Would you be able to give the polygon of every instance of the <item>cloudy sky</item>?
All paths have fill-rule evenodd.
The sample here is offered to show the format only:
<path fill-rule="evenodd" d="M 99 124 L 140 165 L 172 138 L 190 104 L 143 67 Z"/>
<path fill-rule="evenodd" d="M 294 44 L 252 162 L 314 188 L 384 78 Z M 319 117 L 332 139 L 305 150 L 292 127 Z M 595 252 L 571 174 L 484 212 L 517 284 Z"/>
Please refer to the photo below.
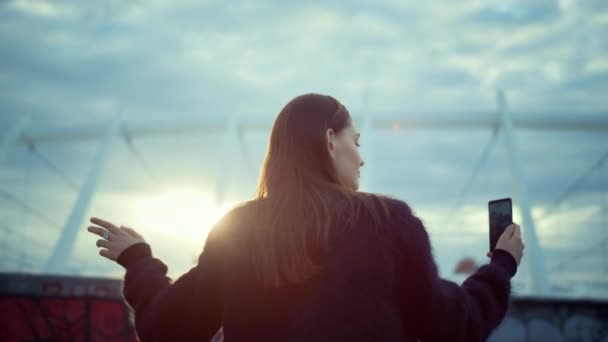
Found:
<path fill-rule="evenodd" d="M 568 293 L 608 297 L 608 182 L 605 162 L 608 144 L 608 3 L 602 0 L 564 1 L 308 1 L 49 1 L 32 0 L 0 2 L 0 133 L 3 138 L 23 117 L 32 119 L 23 136 L 59 131 L 59 138 L 36 141 L 33 150 L 21 142 L 9 151 L 0 169 L 1 270 L 39 272 L 54 248 L 102 144 L 99 138 L 82 139 L 69 133 L 90 129 L 100 133 L 117 117 L 135 127 L 173 122 L 207 121 L 244 126 L 238 139 L 225 128 L 132 137 L 133 148 L 117 137 L 85 218 L 95 215 L 134 227 L 146 237 L 156 254 L 168 263 L 172 277 L 190 269 L 209 228 L 231 205 L 252 197 L 272 121 L 283 105 L 296 95 L 311 92 L 327 93 L 343 101 L 355 118 L 395 124 L 362 131 L 364 190 L 392 195 L 408 202 L 428 228 L 440 270 L 445 277 L 462 281 L 452 272 L 458 261 L 469 256 L 481 264 L 487 262 L 487 201 L 512 196 L 515 221 L 521 223 L 520 202 L 512 177 L 503 131 L 493 140 L 491 129 L 475 127 L 431 128 L 405 126 L 396 123 L 442 117 L 452 120 L 495 120 L 497 89 L 503 89 L 514 121 L 541 118 L 545 124 L 537 128 L 515 127 L 514 136 L 550 283 Z M 121 277 L 121 267 L 100 257 L 84 220 L 65 273 Z M 521 294 L 532 291 L 526 257 L 513 283 Z M 561 120 L 592 123 L 587 129 L 541 129 Z M 218 184 L 225 184 L 222 204 L 215 201 Z M 486 146 L 489 152 L 480 164 Z"/>

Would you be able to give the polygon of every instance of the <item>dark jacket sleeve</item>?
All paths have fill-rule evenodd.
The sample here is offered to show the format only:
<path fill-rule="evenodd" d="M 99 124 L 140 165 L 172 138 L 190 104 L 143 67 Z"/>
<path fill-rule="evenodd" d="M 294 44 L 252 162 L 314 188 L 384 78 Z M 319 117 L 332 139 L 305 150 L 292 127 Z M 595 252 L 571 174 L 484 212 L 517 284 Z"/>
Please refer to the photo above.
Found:
<path fill-rule="evenodd" d="M 173 282 L 166 276 L 167 266 L 160 260 L 152 256 L 150 246 L 146 243 L 139 243 L 129 247 L 119 255 L 117 262 L 126 268 L 123 287 L 123 295 L 126 301 L 134 310 L 136 331 L 141 342 L 154 341 L 210 341 L 221 326 L 221 317 L 219 288 L 218 281 L 218 260 L 214 238 L 214 231 L 212 230 L 198 259 L 198 264 L 186 273 Z"/>
<path fill-rule="evenodd" d="M 510 291 L 510 278 L 516 274 L 517 265 L 514 256 L 503 250 L 495 250 L 490 263 L 482 266 L 460 286 L 453 282 L 440 278 L 433 258 L 431 245 L 425 228 L 421 220 L 414 215 L 407 204 L 399 202 L 396 212 L 397 229 L 400 237 L 403 260 L 400 273 L 400 301 L 406 324 L 406 329 L 414 329 L 414 334 L 423 341 L 485 341 L 505 316 L 508 308 Z"/>

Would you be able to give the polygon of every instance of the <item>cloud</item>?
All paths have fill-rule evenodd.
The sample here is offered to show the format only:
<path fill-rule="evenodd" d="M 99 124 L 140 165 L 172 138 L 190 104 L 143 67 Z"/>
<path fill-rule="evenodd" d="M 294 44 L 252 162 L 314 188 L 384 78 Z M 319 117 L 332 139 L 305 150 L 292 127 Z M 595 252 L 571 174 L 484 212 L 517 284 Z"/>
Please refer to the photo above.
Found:
<path fill-rule="evenodd" d="M 484 5 L 468 16 L 467 20 L 471 20 L 477 23 L 490 26 L 499 26 L 501 27 L 514 25 L 518 26 L 534 24 L 542 24 L 557 19 L 561 14 L 560 8 L 558 2 L 547 0 L 539 1 L 486 1 Z"/>

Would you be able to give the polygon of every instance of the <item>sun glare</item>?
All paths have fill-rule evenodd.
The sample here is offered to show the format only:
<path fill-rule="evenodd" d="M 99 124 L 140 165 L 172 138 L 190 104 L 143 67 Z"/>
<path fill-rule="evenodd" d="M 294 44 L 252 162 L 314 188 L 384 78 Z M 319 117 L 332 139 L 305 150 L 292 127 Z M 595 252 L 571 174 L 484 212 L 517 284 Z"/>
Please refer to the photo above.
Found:
<path fill-rule="evenodd" d="M 197 243 L 206 239 L 208 233 L 216 222 L 232 207 L 229 203 L 218 207 L 210 194 L 198 191 L 194 191 L 178 190 L 179 191 L 170 191 L 155 197 L 142 198 L 135 206 L 137 221 L 141 223 L 146 229 L 151 229 L 165 232 L 169 231 L 175 234 L 175 237 L 188 241 L 196 241 Z"/>

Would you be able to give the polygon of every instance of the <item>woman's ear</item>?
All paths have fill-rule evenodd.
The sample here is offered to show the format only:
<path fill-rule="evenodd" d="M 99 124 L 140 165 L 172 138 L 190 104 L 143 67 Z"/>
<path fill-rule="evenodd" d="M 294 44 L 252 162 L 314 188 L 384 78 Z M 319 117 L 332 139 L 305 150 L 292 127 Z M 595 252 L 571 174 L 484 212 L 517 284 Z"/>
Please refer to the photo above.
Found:
<path fill-rule="evenodd" d="M 326 132 L 326 145 L 330 156 L 333 160 L 335 157 L 334 145 L 335 141 L 335 132 L 333 129 L 329 128 Z"/>

